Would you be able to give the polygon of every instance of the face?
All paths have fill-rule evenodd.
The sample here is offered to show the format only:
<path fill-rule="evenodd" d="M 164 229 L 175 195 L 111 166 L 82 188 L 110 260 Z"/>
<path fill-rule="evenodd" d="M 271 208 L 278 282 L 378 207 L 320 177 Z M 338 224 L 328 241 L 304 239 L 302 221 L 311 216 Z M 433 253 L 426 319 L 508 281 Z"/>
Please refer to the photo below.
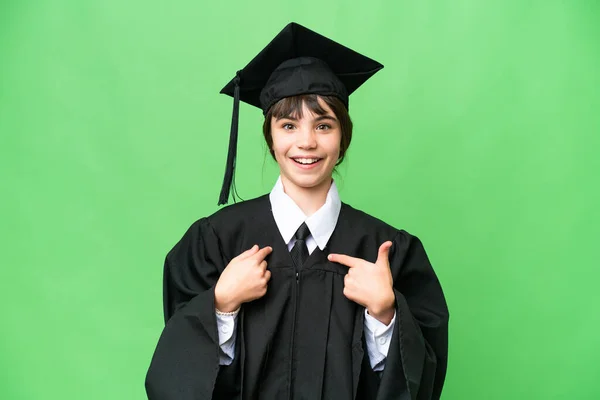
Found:
<path fill-rule="evenodd" d="M 320 106 L 328 112 L 324 115 L 313 114 L 304 104 L 302 118 L 288 117 L 277 119 L 273 117 L 271 121 L 271 132 L 273 143 L 273 151 L 280 169 L 282 180 L 286 189 L 292 186 L 296 189 L 315 189 L 330 186 L 333 170 L 338 160 L 340 153 L 341 131 L 339 122 L 332 110 L 323 100 L 319 99 Z"/>

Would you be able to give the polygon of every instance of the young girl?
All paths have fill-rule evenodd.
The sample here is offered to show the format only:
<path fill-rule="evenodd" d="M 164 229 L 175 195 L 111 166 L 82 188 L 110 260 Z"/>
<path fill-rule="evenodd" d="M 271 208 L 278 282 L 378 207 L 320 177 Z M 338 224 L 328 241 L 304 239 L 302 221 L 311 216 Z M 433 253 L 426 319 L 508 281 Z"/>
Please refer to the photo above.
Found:
<path fill-rule="evenodd" d="M 382 65 L 295 23 L 290 24 L 221 91 L 234 97 L 234 114 L 226 176 L 219 203 L 227 202 L 232 181 L 237 137 L 237 113 L 239 99 L 262 109 L 265 114 L 263 130 L 267 144 L 280 169 L 280 176 L 270 194 L 230 206 L 194 223 L 166 257 L 164 275 L 164 308 L 166 324 L 154 354 L 146 380 L 147 397 L 158 400 L 227 399 L 439 399 L 442 390 L 447 360 L 448 313 L 443 293 L 419 239 L 341 202 L 331 173 L 343 159 L 352 138 L 352 123 L 348 113 L 348 96 L 379 69 Z"/>

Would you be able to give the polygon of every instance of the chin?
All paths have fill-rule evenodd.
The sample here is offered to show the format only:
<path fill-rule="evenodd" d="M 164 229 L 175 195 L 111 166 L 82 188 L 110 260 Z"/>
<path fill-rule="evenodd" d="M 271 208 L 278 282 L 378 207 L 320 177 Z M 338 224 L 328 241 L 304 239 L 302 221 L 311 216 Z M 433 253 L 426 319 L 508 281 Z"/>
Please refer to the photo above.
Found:
<path fill-rule="evenodd" d="M 318 186 L 323 184 L 323 182 L 327 182 L 331 181 L 331 176 L 320 176 L 316 177 L 300 176 L 294 176 L 292 177 L 288 177 L 289 181 L 296 186 L 305 189 L 311 189 Z"/>

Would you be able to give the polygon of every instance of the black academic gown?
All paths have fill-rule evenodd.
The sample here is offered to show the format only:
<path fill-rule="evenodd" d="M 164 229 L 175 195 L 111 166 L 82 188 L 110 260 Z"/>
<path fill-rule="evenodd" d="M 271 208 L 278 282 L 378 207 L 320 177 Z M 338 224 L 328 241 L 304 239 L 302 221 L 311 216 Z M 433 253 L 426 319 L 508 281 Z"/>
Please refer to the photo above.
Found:
<path fill-rule="evenodd" d="M 396 229 L 343 203 L 336 227 L 325 250 L 315 249 L 297 276 L 288 249 L 279 232 L 271 211 L 269 197 L 265 195 L 256 199 L 232 205 L 194 223 L 167 256 L 164 271 L 164 309 L 166 324 L 155 351 L 146 379 L 147 394 L 150 400 L 237 399 L 283 399 L 306 400 L 331 399 L 425 400 L 440 398 L 447 364 L 448 311 L 440 284 L 418 239 L 404 231 Z M 341 253 L 375 262 L 379 246 L 386 240 L 393 240 L 390 256 L 396 302 L 396 320 L 384 371 L 378 375 L 371 370 L 363 336 L 364 308 L 343 296 L 344 278 L 348 267 L 327 261 L 328 253 Z M 219 349 L 214 299 L 214 287 L 220 274 L 232 258 L 255 245 L 272 247 L 273 251 L 267 259 L 271 276 L 266 295 L 260 299 L 244 304 L 239 315 L 235 358 L 231 366 L 219 366 Z"/>

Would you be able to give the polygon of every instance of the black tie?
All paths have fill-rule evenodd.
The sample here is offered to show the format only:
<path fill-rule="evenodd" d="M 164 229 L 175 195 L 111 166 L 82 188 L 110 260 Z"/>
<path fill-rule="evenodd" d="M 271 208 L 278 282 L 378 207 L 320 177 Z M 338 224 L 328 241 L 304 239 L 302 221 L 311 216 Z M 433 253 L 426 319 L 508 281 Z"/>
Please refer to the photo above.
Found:
<path fill-rule="evenodd" d="M 291 251 L 291 257 L 294 264 L 297 272 L 301 269 L 304 263 L 309 256 L 308 249 L 306 243 L 306 238 L 310 235 L 310 231 L 305 222 L 298 229 L 294 236 L 296 240 L 295 244 Z"/>

